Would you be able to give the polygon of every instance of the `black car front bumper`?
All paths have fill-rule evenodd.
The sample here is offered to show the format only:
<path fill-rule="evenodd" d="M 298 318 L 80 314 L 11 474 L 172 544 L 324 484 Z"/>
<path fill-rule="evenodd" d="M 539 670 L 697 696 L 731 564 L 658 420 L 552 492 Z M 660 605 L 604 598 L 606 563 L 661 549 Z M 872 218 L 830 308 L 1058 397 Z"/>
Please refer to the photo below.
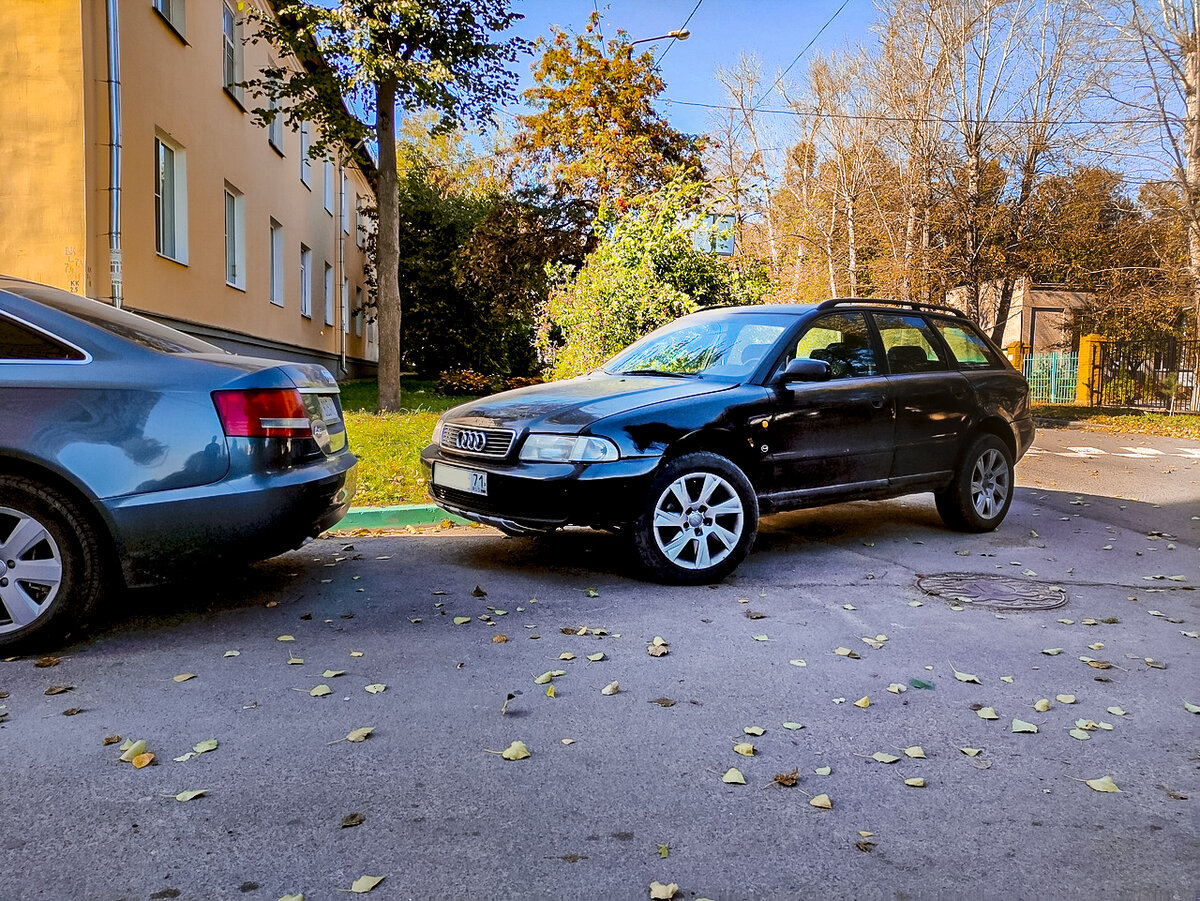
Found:
<path fill-rule="evenodd" d="M 639 515 L 645 503 L 648 487 L 661 460 L 658 456 L 628 458 L 611 462 L 586 464 L 509 462 L 446 454 L 438 446 L 430 444 L 420 456 L 431 499 L 449 512 L 512 532 L 529 531 L 538 532 L 566 525 L 607 526 L 631 521 Z M 439 464 L 487 474 L 487 495 L 475 493 L 436 483 L 434 469 Z"/>

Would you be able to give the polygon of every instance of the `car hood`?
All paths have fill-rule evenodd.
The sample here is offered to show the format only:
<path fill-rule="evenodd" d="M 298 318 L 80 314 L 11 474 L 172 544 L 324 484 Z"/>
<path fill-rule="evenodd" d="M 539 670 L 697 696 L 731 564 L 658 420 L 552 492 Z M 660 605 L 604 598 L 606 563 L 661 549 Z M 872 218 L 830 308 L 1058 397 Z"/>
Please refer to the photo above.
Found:
<path fill-rule="evenodd" d="M 600 419 L 655 404 L 711 394 L 734 387 L 731 383 L 693 378 L 642 376 L 621 376 L 597 373 L 569 380 L 538 385 L 496 394 L 461 405 L 445 414 L 445 420 L 468 426 L 508 428 L 520 433 L 524 430 L 571 433 L 578 433 Z"/>

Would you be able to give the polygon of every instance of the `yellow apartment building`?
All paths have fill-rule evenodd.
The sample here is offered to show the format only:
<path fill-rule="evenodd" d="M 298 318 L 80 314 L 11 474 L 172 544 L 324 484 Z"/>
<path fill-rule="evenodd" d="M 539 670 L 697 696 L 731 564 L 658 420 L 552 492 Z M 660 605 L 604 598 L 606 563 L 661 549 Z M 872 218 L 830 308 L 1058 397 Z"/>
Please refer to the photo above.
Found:
<path fill-rule="evenodd" d="M 340 378 L 371 374 L 377 357 L 375 326 L 358 312 L 367 293 L 364 207 L 374 206 L 372 163 L 365 153 L 328 160 L 310 159 L 306 152 L 313 135 L 307 126 L 292 130 L 278 118 L 270 128 L 256 125 L 250 109 L 263 102 L 244 95 L 236 84 L 278 59 L 264 43 L 245 43 L 240 9 L 247 1 L 269 10 L 267 0 L 1 0 L 0 13 L 0 273 L 36 280 L 125 307 L 240 353 L 321 362 Z"/>

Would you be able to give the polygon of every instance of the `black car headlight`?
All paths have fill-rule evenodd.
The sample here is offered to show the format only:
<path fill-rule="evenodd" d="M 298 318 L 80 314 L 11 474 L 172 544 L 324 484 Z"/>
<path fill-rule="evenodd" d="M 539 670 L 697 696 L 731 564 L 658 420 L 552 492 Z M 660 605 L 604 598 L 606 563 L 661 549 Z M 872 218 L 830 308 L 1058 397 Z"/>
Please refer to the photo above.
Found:
<path fill-rule="evenodd" d="M 519 455 L 520 460 L 528 462 L 560 462 L 583 463 L 606 462 L 618 460 L 620 456 L 617 446 L 607 439 L 591 436 L 579 436 L 533 433 L 526 438 Z"/>

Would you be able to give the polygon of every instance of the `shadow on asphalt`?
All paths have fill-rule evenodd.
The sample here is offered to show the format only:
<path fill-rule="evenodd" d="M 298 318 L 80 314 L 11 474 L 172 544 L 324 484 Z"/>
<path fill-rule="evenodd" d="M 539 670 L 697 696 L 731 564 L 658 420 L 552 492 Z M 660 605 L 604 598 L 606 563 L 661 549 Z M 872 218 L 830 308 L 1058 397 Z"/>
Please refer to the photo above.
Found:
<path fill-rule="evenodd" d="M 1094 548 L 1096 535 L 1114 528 L 1134 533 L 1165 532 L 1186 549 L 1200 544 L 1200 523 L 1191 520 L 1196 505 L 1190 500 L 1166 506 L 1096 495 L 1021 487 L 1009 518 L 997 532 L 969 536 L 945 529 L 928 494 L 881 502 L 855 502 L 773 515 L 763 519 L 753 553 L 729 581 L 763 581 L 785 569 L 795 573 L 805 553 L 883 553 L 925 557 L 949 554 L 970 540 L 1001 548 L 1026 544 L 1033 525 L 1044 538 L 1052 535 L 1056 552 L 1070 555 L 1075 541 L 1081 550 Z M 262 606 L 268 597 L 282 597 L 288 605 L 313 608 L 330 616 L 329 602 L 322 590 L 331 554 L 355 561 L 363 578 L 391 579 L 395 564 L 379 559 L 369 547 L 376 537 L 332 538 L 263 563 L 237 567 L 213 567 L 219 578 L 188 576 L 168 585 L 117 593 L 91 629 L 89 641 L 129 632 L 153 633 L 216 620 L 224 613 Z M 617 580 L 641 578 L 625 535 L 574 527 L 537 538 L 509 538 L 492 531 L 459 527 L 446 534 L 436 554 L 430 555 L 419 544 L 439 540 L 436 534 L 388 534 L 397 543 L 389 556 L 411 552 L 457 578 L 485 580 L 489 574 L 552 576 L 586 584 L 604 582 L 611 593 Z M 403 575 L 412 577 L 411 560 Z"/>

